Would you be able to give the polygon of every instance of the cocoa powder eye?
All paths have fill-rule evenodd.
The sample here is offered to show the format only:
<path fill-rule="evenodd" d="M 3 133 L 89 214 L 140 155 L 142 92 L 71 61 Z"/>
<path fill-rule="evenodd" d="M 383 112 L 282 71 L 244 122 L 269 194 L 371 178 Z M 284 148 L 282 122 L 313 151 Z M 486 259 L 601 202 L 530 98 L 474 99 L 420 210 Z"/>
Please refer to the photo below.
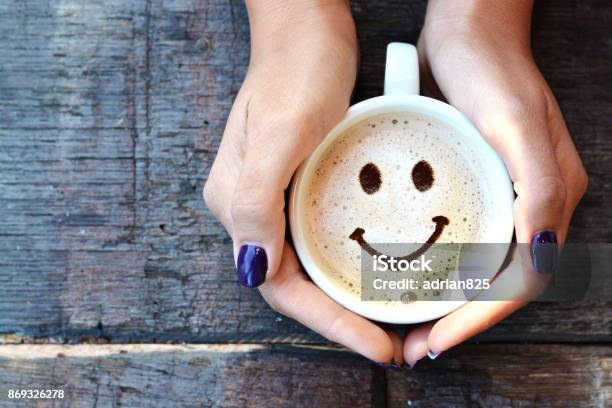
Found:
<path fill-rule="evenodd" d="M 363 166 L 359 174 L 359 181 L 362 188 L 364 192 L 371 195 L 378 191 L 380 189 L 382 182 L 382 178 L 381 173 L 377 166 L 370 162 Z"/>
<path fill-rule="evenodd" d="M 423 160 L 415 164 L 412 170 L 412 179 L 414 184 L 418 191 L 423 192 L 427 191 L 432 187 L 434 180 L 434 173 L 432 168 L 430 164 Z"/>

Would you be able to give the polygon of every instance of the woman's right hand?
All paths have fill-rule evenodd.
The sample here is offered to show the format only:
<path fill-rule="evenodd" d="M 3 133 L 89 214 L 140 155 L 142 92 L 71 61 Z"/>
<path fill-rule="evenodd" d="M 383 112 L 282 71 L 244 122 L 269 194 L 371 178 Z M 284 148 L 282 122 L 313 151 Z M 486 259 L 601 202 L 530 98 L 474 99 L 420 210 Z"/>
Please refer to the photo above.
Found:
<path fill-rule="evenodd" d="M 358 53 L 355 29 L 348 1 L 299 2 L 255 0 L 247 3 L 251 32 L 251 58 L 247 75 L 231 110 L 221 144 L 204 189 L 204 199 L 211 212 L 221 221 L 233 240 L 238 279 L 243 286 L 259 288 L 265 300 L 274 310 L 296 320 L 331 340 L 340 343 L 377 362 L 389 363 L 394 357 L 397 363 L 403 362 L 401 341 L 398 336 L 347 310 L 333 301 L 309 280 L 302 270 L 293 249 L 285 241 L 284 193 L 295 170 L 346 112 L 356 77 Z"/>

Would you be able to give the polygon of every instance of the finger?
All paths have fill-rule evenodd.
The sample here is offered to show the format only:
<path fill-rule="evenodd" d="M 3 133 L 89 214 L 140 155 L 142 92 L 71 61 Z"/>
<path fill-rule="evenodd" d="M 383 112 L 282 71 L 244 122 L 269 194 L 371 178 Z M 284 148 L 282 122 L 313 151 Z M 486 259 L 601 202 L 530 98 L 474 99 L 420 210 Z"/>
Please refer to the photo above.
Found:
<path fill-rule="evenodd" d="M 428 349 L 428 336 L 434 324 L 434 322 L 424 324 L 420 325 L 411 330 L 405 337 L 403 348 L 404 361 L 412 368 L 415 366 L 418 361 L 427 355 Z"/>
<path fill-rule="evenodd" d="M 223 225 L 231 237 L 233 226 L 230 205 L 233 193 L 233 188 L 236 184 L 239 177 L 239 169 L 238 164 L 240 161 L 237 156 L 231 151 L 232 147 L 226 147 L 223 141 L 214 162 L 203 190 L 203 195 L 204 201 L 209 210 Z M 229 140 L 226 144 L 230 144 Z M 225 141 L 229 139 L 222 139 Z"/>
<path fill-rule="evenodd" d="M 535 273 L 531 265 L 531 255 L 522 251 L 515 251 L 506 269 L 499 273 L 488 290 L 482 292 L 474 299 L 450 314 L 442 318 L 434 324 L 427 338 L 428 347 L 431 356 L 436 356 L 440 353 L 453 347 L 488 329 L 515 311 L 522 307 L 544 290 L 548 282 L 548 275 Z"/>
<path fill-rule="evenodd" d="M 526 302 L 516 301 L 472 301 L 436 322 L 419 326 L 407 335 L 403 346 L 405 362 L 413 368 L 419 360 L 427 356 L 431 359 L 435 359 L 443 352 L 457 345 L 486 330 L 526 304 Z"/>
<path fill-rule="evenodd" d="M 203 190 L 203 198 L 210 211 L 224 226 L 230 235 L 232 234 L 231 201 L 235 185 L 239 177 L 243 155 L 240 146 L 240 141 L 244 140 L 246 132 L 245 126 L 246 118 L 247 97 L 242 88 L 237 96 L 230 113 L 218 151 L 210 171 Z"/>
<path fill-rule="evenodd" d="M 503 136 L 507 141 L 506 145 L 502 150 L 502 156 L 508 168 L 517 196 L 515 203 L 515 224 L 518 242 L 531 242 L 534 233 L 543 230 L 550 230 L 557 233 L 564 229 L 561 223 L 566 197 L 565 184 L 561 174 L 547 128 L 543 126 L 535 126 L 510 119 L 503 127 Z"/>
<path fill-rule="evenodd" d="M 394 353 L 392 361 L 392 368 L 399 368 L 404 365 L 403 344 L 402 340 L 399 334 L 392 328 L 382 328 L 392 341 Z"/>
<path fill-rule="evenodd" d="M 431 358 L 435 358 L 441 353 L 453 347 L 486 330 L 519 308 L 538 295 L 545 289 L 548 282 L 548 275 L 536 274 L 531 267 L 531 257 L 529 253 L 525 254 L 520 251 L 515 251 L 506 269 L 498 274 L 488 290 L 481 292 L 476 298 L 455 311 L 436 322 L 421 326 L 410 333 L 406 338 L 404 345 L 404 353 L 406 361 L 410 364 L 414 364 L 420 359 L 427 355 Z"/>
<path fill-rule="evenodd" d="M 315 147 L 329 129 L 320 126 L 314 119 L 317 106 L 305 109 L 299 113 L 289 108 L 282 113 L 275 115 L 269 112 L 276 112 L 270 108 L 263 109 L 266 105 L 254 107 L 252 100 L 249 105 L 247 116 L 255 118 L 247 122 L 247 135 L 242 169 L 233 193 L 231 206 L 232 232 L 239 281 L 245 286 L 256 287 L 262 284 L 268 276 L 272 277 L 280 264 L 285 232 L 284 191 L 288 186 L 292 176 L 298 166 Z"/>
<path fill-rule="evenodd" d="M 330 340 L 341 344 L 351 349 L 373 361 L 383 363 L 390 363 L 396 354 L 394 350 L 394 342 L 384 330 L 368 320 L 349 311 L 336 303 L 305 277 L 300 268 L 295 254 L 289 245 L 285 245 L 283 259 L 277 274 L 265 282 L 260 288 L 261 293 L 269 304 L 277 311 L 294 319 Z"/>
<path fill-rule="evenodd" d="M 561 171 L 566 187 L 566 196 L 563 220 L 563 225 L 568 226 L 574 211 L 579 202 L 586 192 L 588 185 L 588 176 L 568 130 L 557 102 L 554 97 L 550 94 L 550 104 L 549 108 L 550 114 L 549 126 L 550 132 L 558 141 L 555 148 L 556 157 L 561 166 Z M 567 231 L 559 237 L 559 242 L 564 242 Z"/>
<path fill-rule="evenodd" d="M 265 282 L 266 276 L 270 277 L 277 269 L 281 259 L 285 228 L 284 203 L 284 197 L 283 192 L 286 187 L 285 183 L 281 183 L 273 179 L 270 173 L 277 170 L 259 166 L 251 162 L 245 164 L 232 197 L 231 211 L 232 233 L 238 279 L 241 284 L 248 287 L 257 287 Z"/>
<path fill-rule="evenodd" d="M 432 356 L 437 356 L 441 353 L 455 346 L 488 329 L 515 311 L 524 306 L 527 302 L 519 301 L 471 301 L 449 315 L 439 320 L 432 328 L 427 341 L 428 346 Z"/>
<path fill-rule="evenodd" d="M 548 127 L 545 113 L 522 108 L 518 108 L 504 113 L 496 113 L 480 121 L 482 131 L 493 143 L 505 162 L 514 185 L 514 189 L 517 195 L 514 205 L 514 219 L 517 243 L 531 243 L 533 267 L 540 272 L 552 272 L 556 256 L 556 243 L 565 236 L 567 229 L 564 214 L 566 199 L 566 185 L 558 164 L 552 139 Z"/>

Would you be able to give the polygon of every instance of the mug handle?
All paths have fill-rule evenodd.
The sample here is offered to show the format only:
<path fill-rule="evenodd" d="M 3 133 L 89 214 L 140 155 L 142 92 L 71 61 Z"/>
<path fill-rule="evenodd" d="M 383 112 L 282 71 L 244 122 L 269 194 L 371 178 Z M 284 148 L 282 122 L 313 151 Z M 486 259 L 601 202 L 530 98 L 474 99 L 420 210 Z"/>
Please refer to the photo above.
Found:
<path fill-rule="evenodd" d="M 418 59 L 416 47 L 410 44 L 397 42 L 392 42 L 387 45 L 384 85 L 384 95 L 395 95 L 399 94 L 408 95 L 419 95 L 419 72 Z"/>

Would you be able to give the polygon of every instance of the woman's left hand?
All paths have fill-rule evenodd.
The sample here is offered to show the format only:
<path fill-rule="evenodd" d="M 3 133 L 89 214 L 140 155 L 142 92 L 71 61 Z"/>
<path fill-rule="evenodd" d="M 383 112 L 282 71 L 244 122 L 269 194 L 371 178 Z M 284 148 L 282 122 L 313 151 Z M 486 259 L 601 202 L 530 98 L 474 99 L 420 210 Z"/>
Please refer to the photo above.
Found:
<path fill-rule="evenodd" d="M 505 162 L 511 177 L 517 197 L 514 204 L 514 215 L 517 243 L 530 243 L 533 271 L 550 273 L 551 245 L 565 241 L 572 214 L 587 188 L 587 175 L 573 143 L 556 100 L 533 60 L 530 43 L 531 2 L 502 1 L 490 2 L 444 2 L 430 0 L 426 20 L 418 43 L 423 87 L 426 92 L 445 99 L 468 117 Z M 429 353 L 431 358 L 489 328 L 525 304 L 523 300 L 472 301 L 438 321 L 415 327 L 407 334 L 404 345 L 404 360 L 412 365 Z"/>

